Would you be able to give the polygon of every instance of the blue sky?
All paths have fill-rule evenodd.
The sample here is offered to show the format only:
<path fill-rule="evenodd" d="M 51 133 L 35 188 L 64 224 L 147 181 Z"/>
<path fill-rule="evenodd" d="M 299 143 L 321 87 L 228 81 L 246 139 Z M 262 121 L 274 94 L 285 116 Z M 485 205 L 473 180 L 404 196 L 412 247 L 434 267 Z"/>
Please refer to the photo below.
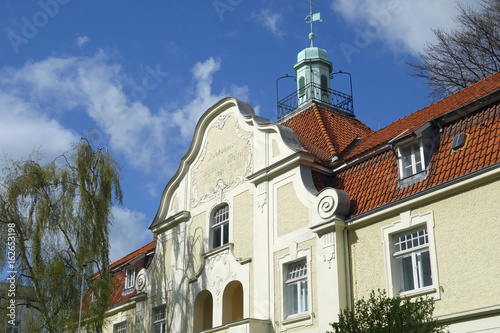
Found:
<path fill-rule="evenodd" d="M 0 1 L 0 142 L 3 154 L 14 159 L 25 157 L 35 148 L 43 150 L 49 160 L 69 149 L 70 145 L 92 132 L 99 135 L 99 145 L 107 146 L 123 166 L 124 205 L 114 209 L 114 224 L 111 234 L 111 259 L 116 260 L 153 239 L 148 227 L 156 213 L 163 190 L 190 144 L 194 127 L 200 115 L 222 97 L 233 96 L 250 102 L 261 116 L 276 121 L 276 79 L 287 74 L 292 75 L 297 53 L 309 45 L 309 28 L 304 19 L 309 13 L 308 0 L 258 0 L 124 1 L 68 0 L 10 1 Z M 323 22 L 314 24 L 315 46 L 326 49 L 335 72 L 341 70 L 352 74 L 355 115 L 372 129 L 376 130 L 430 103 L 424 81 L 410 76 L 411 69 L 405 61 L 416 61 L 426 41 L 434 41 L 431 28 L 453 27 L 457 4 L 452 0 L 316 0 L 314 11 L 320 12 Z M 333 89 L 349 92 L 348 76 L 343 75 L 333 79 Z M 295 82 L 286 79 L 280 81 L 280 98 L 294 91 Z"/>

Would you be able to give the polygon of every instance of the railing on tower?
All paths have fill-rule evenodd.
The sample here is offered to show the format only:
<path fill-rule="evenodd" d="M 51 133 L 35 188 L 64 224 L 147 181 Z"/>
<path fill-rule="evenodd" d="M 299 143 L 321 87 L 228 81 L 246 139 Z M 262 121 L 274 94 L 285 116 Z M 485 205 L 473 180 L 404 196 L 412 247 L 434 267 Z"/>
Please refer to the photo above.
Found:
<path fill-rule="evenodd" d="M 354 115 L 353 102 L 352 96 L 335 90 L 326 88 L 313 82 L 310 82 L 305 86 L 277 102 L 277 119 L 281 119 L 301 106 L 309 102 L 320 102 L 331 106 L 335 108 L 348 113 Z"/>

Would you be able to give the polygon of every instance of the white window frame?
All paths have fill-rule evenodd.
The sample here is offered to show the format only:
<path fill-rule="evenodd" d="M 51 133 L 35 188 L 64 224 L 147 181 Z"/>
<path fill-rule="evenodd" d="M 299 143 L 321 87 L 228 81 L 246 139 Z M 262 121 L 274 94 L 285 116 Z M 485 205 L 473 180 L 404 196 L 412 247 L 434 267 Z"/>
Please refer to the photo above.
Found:
<path fill-rule="evenodd" d="M 308 266 L 306 259 L 304 259 L 288 264 L 286 269 L 285 292 L 285 309 L 287 318 L 294 316 L 301 315 L 308 312 L 308 280 L 307 276 Z M 289 306 L 292 301 L 297 309 L 297 312 L 291 313 Z M 295 291 L 293 297 L 290 293 L 293 288 Z M 305 289 L 305 297 L 304 298 L 303 292 Z M 304 281 L 305 283 L 305 288 L 304 287 Z"/>
<path fill-rule="evenodd" d="M 113 325 L 113 333 L 127 333 L 128 330 L 127 321 L 124 321 Z"/>
<path fill-rule="evenodd" d="M 166 305 L 162 305 L 164 306 L 160 306 L 153 309 L 153 333 L 166 333 L 166 326 L 167 312 Z M 163 316 L 159 316 L 159 312 L 157 311 L 159 311 L 163 312 Z M 157 331 L 157 327 L 161 328 L 159 329 L 161 330 Z"/>
<path fill-rule="evenodd" d="M 421 138 L 417 141 L 413 141 L 412 143 L 402 146 L 398 150 L 398 159 L 399 171 L 400 179 L 405 179 L 425 171 L 425 164 L 423 147 Z M 409 151 L 410 163 L 405 163 L 405 152 Z M 417 161 L 417 156 L 420 156 L 420 161 Z M 417 169 L 420 164 L 420 170 Z M 409 168 L 411 170 L 408 172 Z"/>
<path fill-rule="evenodd" d="M 313 291 L 311 288 L 311 272 L 313 268 L 312 266 L 312 251 L 310 247 L 301 249 L 297 249 L 297 243 L 293 242 L 290 248 L 290 252 L 279 258 L 278 259 L 278 269 L 280 290 L 279 290 L 281 302 L 280 305 L 280 330 L 285 330 L 297 327 L 312 325 L 312 299 Z M 300 313 L 288 315 L 287 310 L 287 286 L 289 267 L 302 261 L 305 261 L 307 266 L 307 271 L 306 275 L 307 281 L 307 311 Z"/>
<path fill-rule="evenodd" d="M 131 267 L 127 268 L 125 273 L 124 290 L 128 290 L 136 288 L 135 287 L 135 267 Z"/>
<path fill-rule="evenodd" d="M 215 249 L 221 247 L 230 243 L 230 218 L 229 205 L 226 203 L 215 208 L 212 215 L 210 223 L 211 225 L 211 249 Z M 216 238 L 216 234 L 220 233 L 220 237 Z M 227 235 L 227 239 L 225 241 L 224 237 L 225 233 Z M 218 242 L 215 241 L 218 239 Z"/>
<path fill-rule="evenodd" d="M 384 248 L 387 289 L 389 297 L 393 297 L 397 295 L 412 297 L 423 295 L 427 295 L 436 299 L 440 299 L 439 281 L 434 236 L 434 217 L 432 211 L 427 213 L 412 215 L 410 211 L 400 214 L 401 220 L 395 222 L 388 226 L 382 228 L 382 239 Z M 417 255 L 427 250 L 429 254 L 430 267 L 432 283 L 427 286 L 422 286 L 414 283 L 414 288 L 406 291 L 402 291 L 402 278 L 397 261 L 400 256 L 412 256 L 412 265 L 417 265 Z M 410 249 L 398 250 L 395 246 L 395 238 L 407 232 L 423 229 L 421 228 L 425 228 L 427 232 L 427 243 L 418 244 Z M 419 274 L 418 267 L 413 266 L 414 277 Z"/>

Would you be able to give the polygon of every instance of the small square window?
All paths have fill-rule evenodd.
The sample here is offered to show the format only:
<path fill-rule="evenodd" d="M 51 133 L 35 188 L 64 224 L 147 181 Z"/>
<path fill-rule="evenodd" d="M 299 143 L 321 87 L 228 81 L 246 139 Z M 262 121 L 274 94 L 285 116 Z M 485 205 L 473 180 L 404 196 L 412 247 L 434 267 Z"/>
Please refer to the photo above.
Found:
<path fill-rule="evenodd" d="M 212 223 L 212 248 L 216 248 L 229 243 L 229 209 L 228 205 L 224 205 L 216 210 L 213 216 Z"/>
<path fill-rule="evenodd" d="M 153 332 L 156 333 L 165 333 L 166 331 L 166 307 L 164 306 L 162 307 L 156 308 L 154 311 L 153 325 L 154 327 Z"/>
<path fill-rule="evenodd" d="M 114 325 L 113 330 L 114 333 L 126 333 L 127 331 L 127 322 L 121 322 L 123 323 L 116 324 Z"/>
<path fill-rule="evenodd" d="M 286 316 L 291 316 L 307 312 L 308 310 L 308 292 L 307 269 L 306 259 L 298 262 L 288 265 L 286 281 L 285 282 L 286 311 Z"/>

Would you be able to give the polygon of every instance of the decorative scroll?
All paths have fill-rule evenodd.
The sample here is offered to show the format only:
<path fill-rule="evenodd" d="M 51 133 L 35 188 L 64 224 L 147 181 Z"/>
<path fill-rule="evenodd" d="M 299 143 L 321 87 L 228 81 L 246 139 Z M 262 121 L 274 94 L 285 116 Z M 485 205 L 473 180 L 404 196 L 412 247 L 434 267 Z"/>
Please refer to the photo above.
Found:
<path fill-rule="evenodd" d="M 327 219 L 331 217 L 335 214 L 336 204 L 335 197 L 327 195 L 329 196 L 325 196 L 319 201 L 318 208 L 318 212 L 321 218 L 326 219 Z"/>

